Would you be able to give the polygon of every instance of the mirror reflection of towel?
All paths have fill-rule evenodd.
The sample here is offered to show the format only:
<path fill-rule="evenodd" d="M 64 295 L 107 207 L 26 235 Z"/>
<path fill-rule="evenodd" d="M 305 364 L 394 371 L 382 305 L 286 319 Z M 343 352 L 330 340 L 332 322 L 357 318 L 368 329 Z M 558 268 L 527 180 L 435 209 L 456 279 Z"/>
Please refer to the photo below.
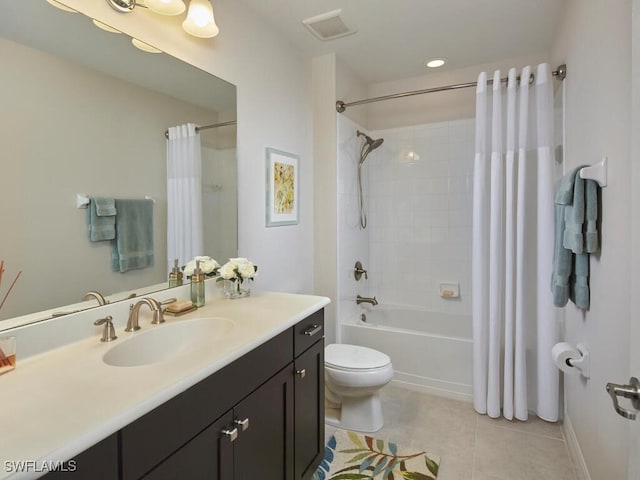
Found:
<path fill-rule="evenodd" d="M 148 267 L 154 265 L 153 220 L 153 199 L 116 199 L 115 204 L 117 212 L 116 219 L 116 237 L 112 244 L 112 271 L 125 272 L 129 270 Z"/>
<path fill-rule="evenodd" d="M 115 239 L 116 234 L 115 227 L 115 218 L 117 211 L 115 205 L 115 201 L 113 198 L 99 197 L 91 197 L 88 208 L 88 219 L 89 235 L 90 241 L 94 242 Z"/>

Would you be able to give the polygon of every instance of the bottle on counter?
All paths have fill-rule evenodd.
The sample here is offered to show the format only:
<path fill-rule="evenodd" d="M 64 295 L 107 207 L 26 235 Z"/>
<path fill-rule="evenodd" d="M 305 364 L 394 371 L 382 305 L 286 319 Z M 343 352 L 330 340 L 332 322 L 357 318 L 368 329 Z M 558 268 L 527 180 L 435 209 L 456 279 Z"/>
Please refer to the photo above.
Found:
<path fill-rule="evenodd" d="M 205 276 L 200 269 L 200 263 L 199 259 L 196 263 L 196 267 L 191 277 L 191 301 L 196 307 L 200 307 L 204 306 L 205 302 L 205 283 L 204 285 Z"/>
<path fill-rule="evenodd" d="M 171 288 L 183 285 L 183 274 L 180 270 L 178 266 L 178 259 L 175 259 L 173 268 L 169 275 L 169 288 Z"/>

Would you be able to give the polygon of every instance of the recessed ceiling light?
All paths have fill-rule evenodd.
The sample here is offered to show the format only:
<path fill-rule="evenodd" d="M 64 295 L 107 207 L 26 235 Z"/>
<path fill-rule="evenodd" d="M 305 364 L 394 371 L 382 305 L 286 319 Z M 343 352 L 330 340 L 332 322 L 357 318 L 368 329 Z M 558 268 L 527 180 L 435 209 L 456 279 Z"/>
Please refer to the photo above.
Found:
<path fill-rule="evenodd" d="M 426 66 L 430 68 L 435 68 L 443 66 L 446 62 L 446 59 L 442 58 L 435 58 L 431 59 L 426 62 Z"/>

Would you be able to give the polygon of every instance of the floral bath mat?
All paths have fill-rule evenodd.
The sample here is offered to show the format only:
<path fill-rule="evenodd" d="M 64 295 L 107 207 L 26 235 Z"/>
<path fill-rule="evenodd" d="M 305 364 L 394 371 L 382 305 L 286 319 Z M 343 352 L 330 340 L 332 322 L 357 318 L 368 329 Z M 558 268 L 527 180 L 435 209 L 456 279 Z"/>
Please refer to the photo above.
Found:
<path fill-rule="evenodd" d="M 311 480 L 350 480 L 365 479 L 388 480 L 436 480 L 440 463 L 439 458 L 428 456 L 426 452 L 405 448 L 394 443 L 350 431 L 338 430 L 329 440 L 325 448 L 325 456 Z"/>

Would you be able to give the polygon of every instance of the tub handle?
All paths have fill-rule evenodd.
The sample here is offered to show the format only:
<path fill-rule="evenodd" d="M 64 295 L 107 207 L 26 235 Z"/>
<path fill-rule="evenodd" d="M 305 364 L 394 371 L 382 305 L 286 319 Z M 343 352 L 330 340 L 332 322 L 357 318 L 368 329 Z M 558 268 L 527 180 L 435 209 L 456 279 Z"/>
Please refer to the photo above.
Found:
<path fill-rule="evenodd" d="M 312 326 L 306 329 L 303 333 L 304 335 L 308 336 L 312 336 L 318 333 L 322 330 L 322 326 L 317 324 L 313 324 Z"/>

